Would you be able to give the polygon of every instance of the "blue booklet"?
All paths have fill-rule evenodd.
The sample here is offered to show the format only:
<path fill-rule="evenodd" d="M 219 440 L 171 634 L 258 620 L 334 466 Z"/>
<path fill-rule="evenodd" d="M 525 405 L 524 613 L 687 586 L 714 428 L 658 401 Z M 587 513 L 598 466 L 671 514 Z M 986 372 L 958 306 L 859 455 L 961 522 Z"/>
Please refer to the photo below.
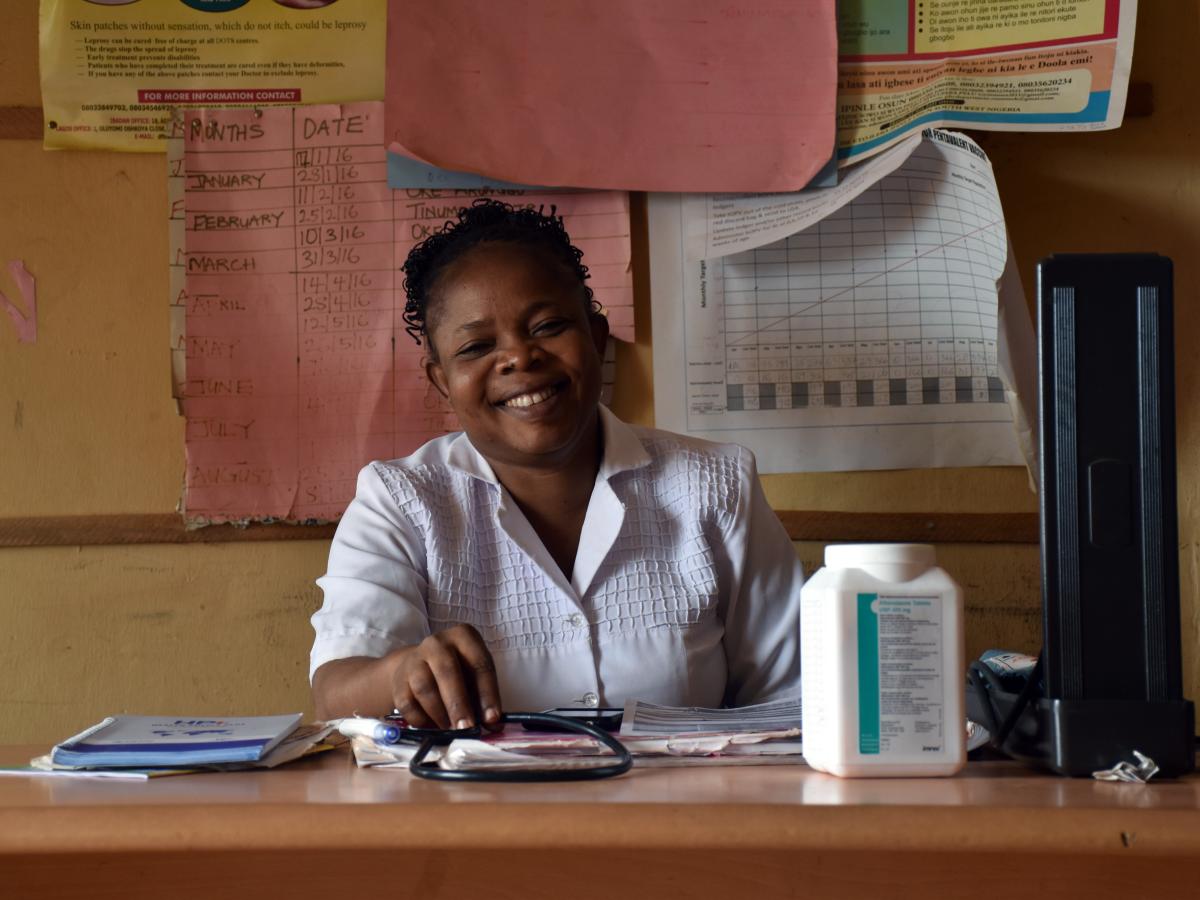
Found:
<path fill-rule="evenodd" d="M 298 727 L 303 715 L 298 713 L 280 716 L 211 718 L 168 716 L 119 716 L 111 717 L 55 746 L 51 753 L 52 762 L 57 765 L 79 768 L 114 767 L 161 767 L 258 761 Z"/>

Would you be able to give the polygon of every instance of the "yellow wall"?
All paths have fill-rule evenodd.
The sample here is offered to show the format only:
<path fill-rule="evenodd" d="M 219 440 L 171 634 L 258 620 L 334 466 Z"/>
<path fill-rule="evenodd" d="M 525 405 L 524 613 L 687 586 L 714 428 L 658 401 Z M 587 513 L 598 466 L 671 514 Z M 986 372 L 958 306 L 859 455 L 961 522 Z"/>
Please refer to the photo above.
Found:
<path fill-rule="evenodd" d="M 0 517 L 168 512 L 175 508 L 183 470 L 182 425 L 169 394 L 164 159 L 158 156 L 43 151 L 34 141 L 0 141 L 0 262 L 22 258 L 37 278 L 40 304 L 38 343 L 19 346 L 7 322 L 0 321 Z M 321 600 L 312 580 L 323 571 L 326 541 L 0 549 L 0 652 L 7 678 L 0 696 L 0 742 L 51 742 L 113 712 L 242 713 L 310 710 L 307 689 L 308 617 Z M 1110 133 L 1077 135 L 988 135 L 981 138 L 996 167 L 1023 279 L 1031 287 L 1035 261 L 1050 252 L 1146 249 L 1171 255 L 1176 263 L 1181 572 L 1186 683 L 1196 697 L 1200 518 L 1200 361 L 1190 347 L 1200 335 L 1196 259 L 1200 229 L 1200 158 L 1195 147 L 1200 104 L 1195 90 L 1200 21 L 1196 3 L 1142 3 L 1133 78 L 1154 84 L 1156 112 Z M 776 508 L 870 511 L 1033 511 L 1036 507 L 1022 470 L 977 469 L 778 476 L 763 479 Z M 1037 547 L 957 544 L 938 548 L 940 561 L 968 590 L 968 653 L 996 645 L 1035 649 L 1040 641 Z M 38 106 L 36 0 L 7 3 L 0 38 L 0 105 Z M 642 339 L 620 356 L 616 411 L 634 421 L 651 422 L 649 316 L 643 291 L 638 324 Z M 798 546 L 809 568 L 819 565 L 820 545 Z M 6 274 L 0 275 L 0 291 L 16 293 Z"/>

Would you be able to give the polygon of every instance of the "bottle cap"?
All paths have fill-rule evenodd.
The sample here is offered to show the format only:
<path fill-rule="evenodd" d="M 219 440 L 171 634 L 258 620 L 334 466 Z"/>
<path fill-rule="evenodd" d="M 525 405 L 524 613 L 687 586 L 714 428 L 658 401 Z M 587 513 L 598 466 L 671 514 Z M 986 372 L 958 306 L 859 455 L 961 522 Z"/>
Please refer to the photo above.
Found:
<path fill-rule="evenodd" d="M 834 569 L 861 569 L 886 579 L 909 580 L 936 565 L 935 546 L 927 544 L 877 543 L 873 544 L 839 544 L 826 546 L 824 557 L 826 567 Z"/>

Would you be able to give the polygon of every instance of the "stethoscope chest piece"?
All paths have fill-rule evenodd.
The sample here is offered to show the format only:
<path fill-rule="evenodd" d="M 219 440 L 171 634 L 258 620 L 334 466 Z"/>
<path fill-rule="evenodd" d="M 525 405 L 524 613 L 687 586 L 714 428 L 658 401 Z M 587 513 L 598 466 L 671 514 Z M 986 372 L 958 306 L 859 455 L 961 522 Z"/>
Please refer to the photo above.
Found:
<path fill-rule="evenodd" d="M 446 769 L 426 759 L 434 746 L 445 746 L 460 738 L 479 738 L 482 732 L 479 727 L 452 730 L 418 729 L 407 728 L 402 732 L 403 740 L 419 741 L 419 748 L 408 765 L 412 774 L 423 779 L 451 781 L 498 782 L 547 782 L 602 779 L 620 775 L 632 768 L 633 760 L 627 748 L 610 734 L 590 724 L 546 713 L 526 713 L 517 712 L 503 714 L 502 722 L 535 726 L 540 724 L 552 727 L 555 731 L 568 731 L 590 737 L 614 753 L 615 761 L 603 765 L 574 768 L 520 769 Z"/>

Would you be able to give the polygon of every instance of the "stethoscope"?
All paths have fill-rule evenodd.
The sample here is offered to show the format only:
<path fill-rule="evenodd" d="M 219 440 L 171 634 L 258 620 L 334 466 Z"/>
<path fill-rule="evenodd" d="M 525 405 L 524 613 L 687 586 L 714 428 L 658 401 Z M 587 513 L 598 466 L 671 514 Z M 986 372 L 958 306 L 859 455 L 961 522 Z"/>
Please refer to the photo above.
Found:
<path fill-rule="evenodd" d="M 611 764 L 567 769 L 490 769 L 454 770 L 441 768 L 435 763 L 425 761 L 434 746 L 446 746 L 456 739 L 480 738 L 482 730 L 478 725 L 463 729 L 427 729 L 404 726 L 400 728 L 400 741 L 419 743 L 418 750 L 409 763 L 410 772 L 415 776 L 430 780 L 488 782 L 547 782 L 601 779 L 620 775 L 632 768 L 633 760 L 629 750 L 610 734 L 588 723 L 546 713 L 511 712 L 501 715 L 501 723 L 508 723 L 549 726 L 557 731 L 567 731 L 591 737 L 614 753 L 616 760 Z"/>

